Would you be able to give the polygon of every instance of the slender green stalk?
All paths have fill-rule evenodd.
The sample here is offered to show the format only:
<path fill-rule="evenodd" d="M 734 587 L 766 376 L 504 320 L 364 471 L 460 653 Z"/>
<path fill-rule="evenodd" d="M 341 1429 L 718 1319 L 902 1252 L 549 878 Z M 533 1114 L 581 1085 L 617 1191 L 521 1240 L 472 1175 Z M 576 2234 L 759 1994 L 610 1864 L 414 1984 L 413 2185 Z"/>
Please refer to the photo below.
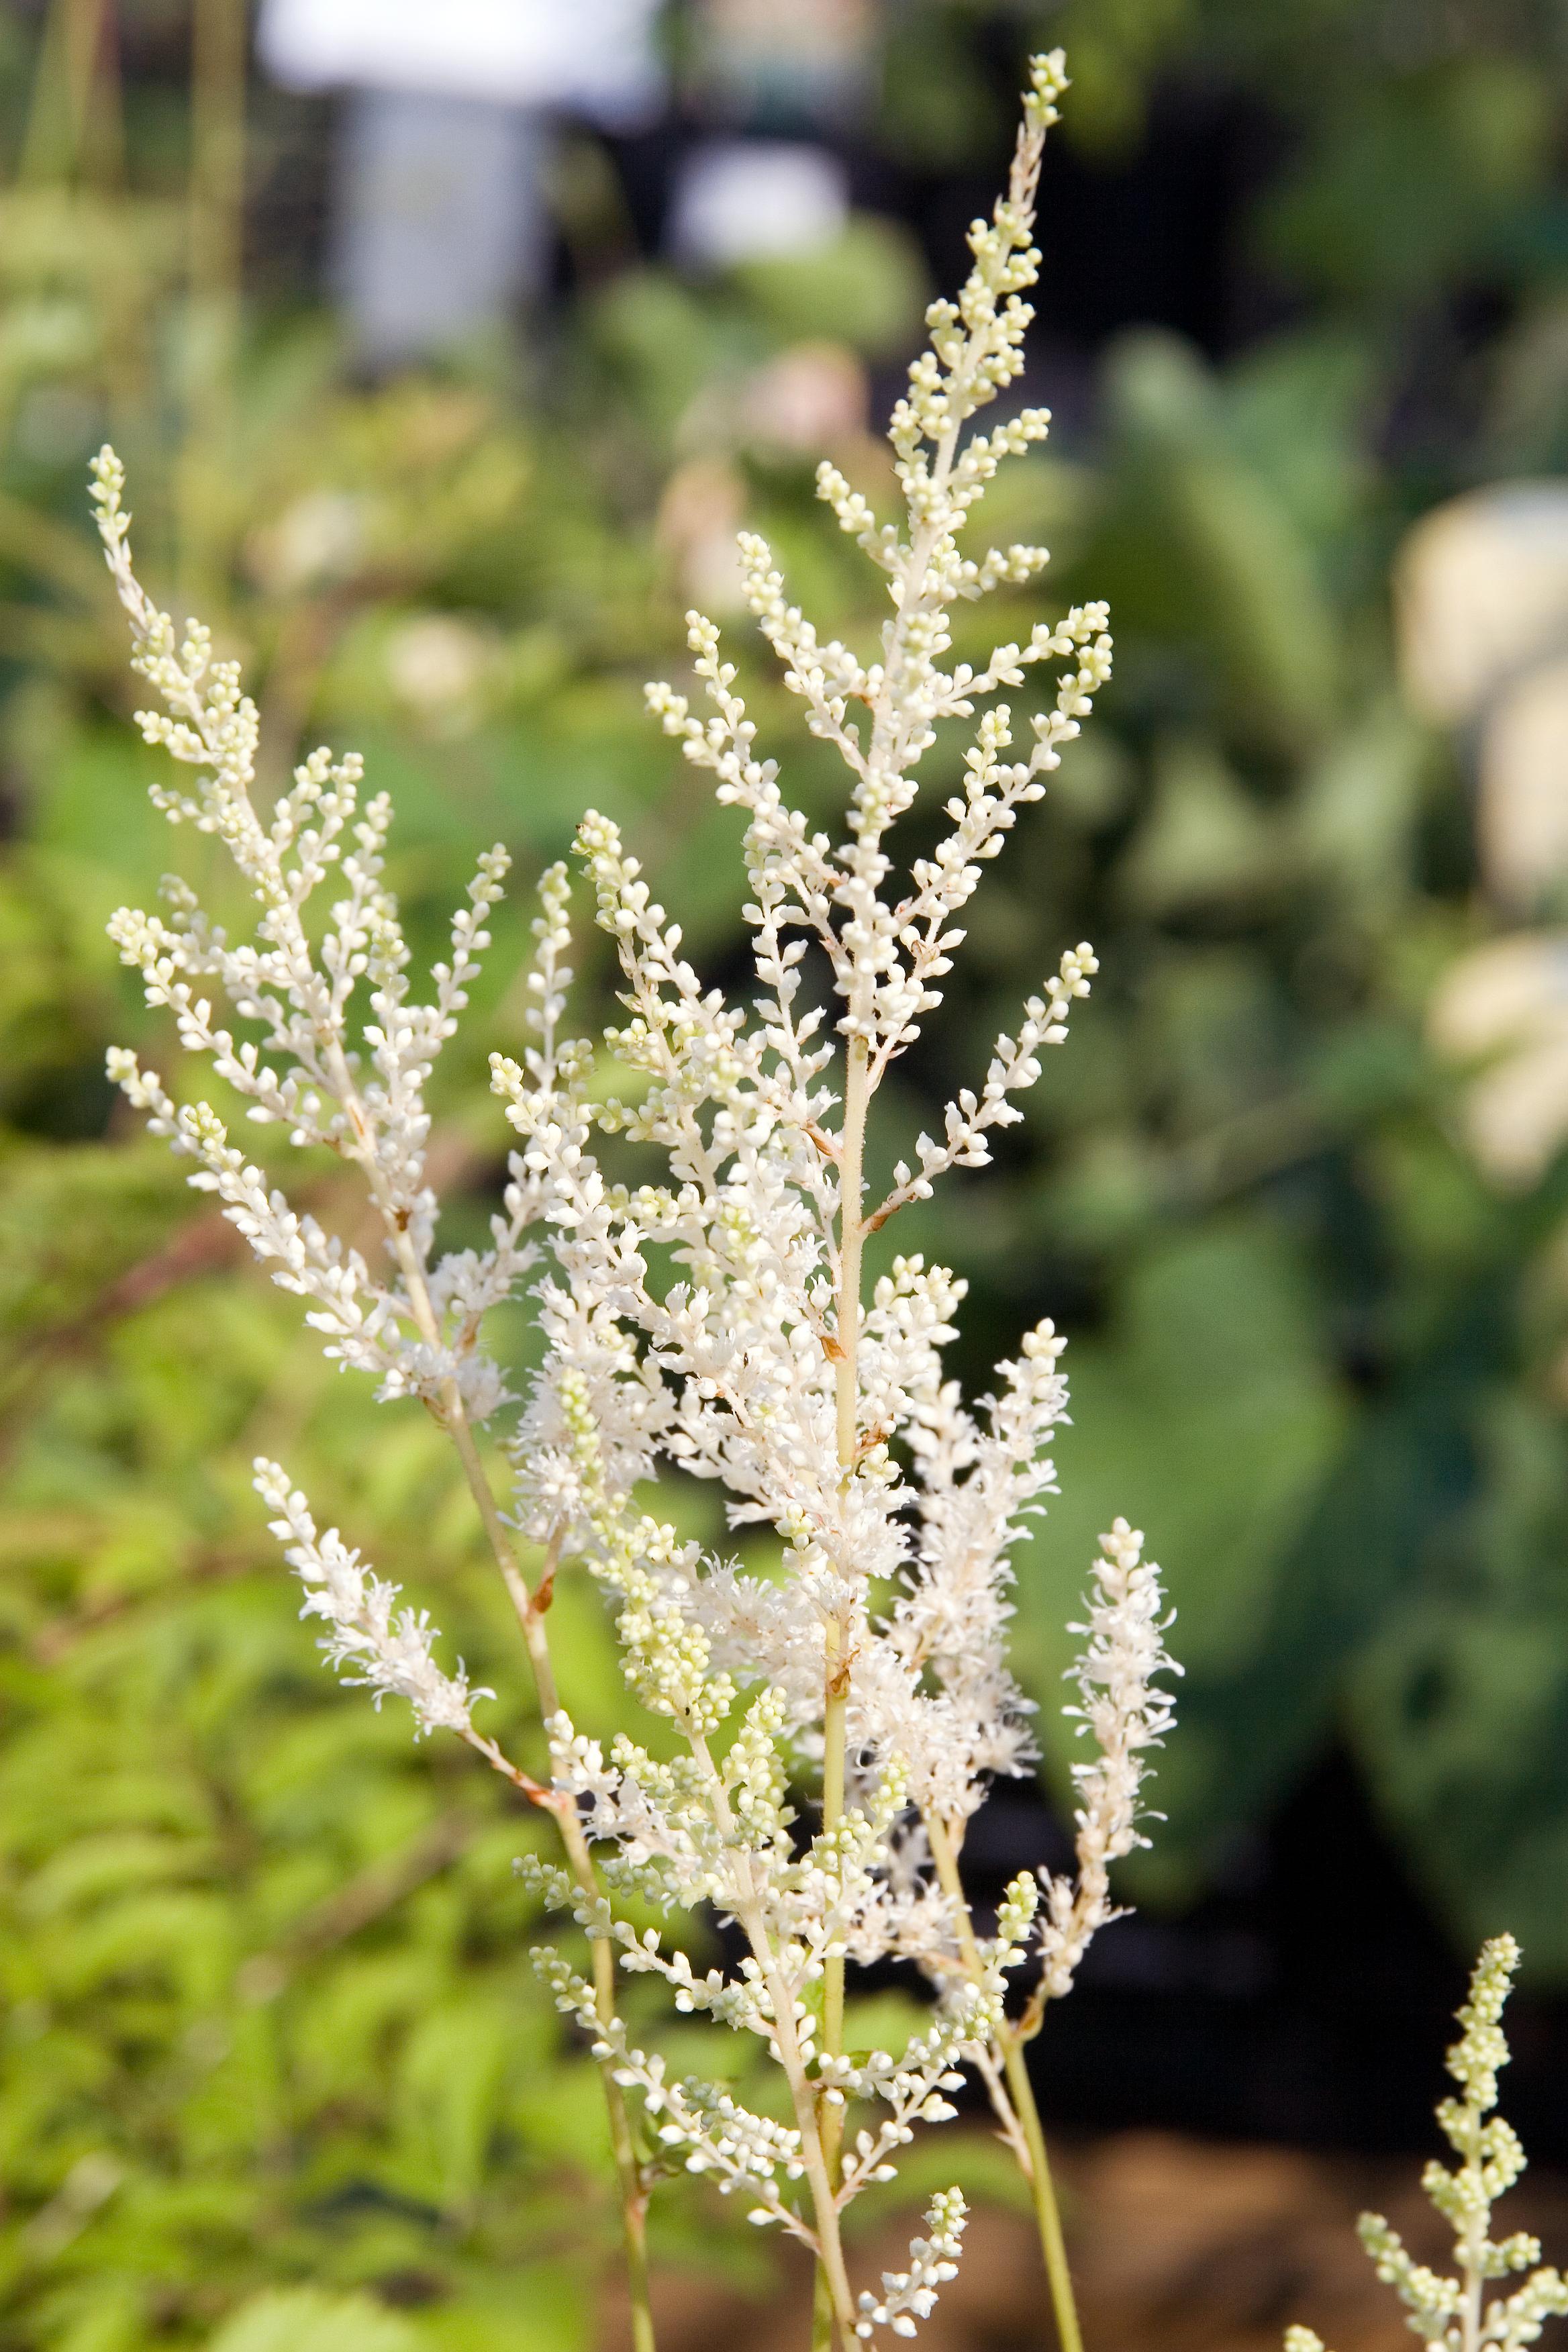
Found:
<path fill-rule="evenodd" d="M 189 256 L 191 287 L 197 299 L 237 309 L 241 278 L 246 143 L 247 7 L 244 0 L 195 0 L 192 30 L 192 90 Z"/>
<path fill-rule="evenodd" d="M 186 427 L 178 467 L 178 574 L 182 591 L 192 607 L 225 602 L 220 555 L 226 502 L 225 478 L 230 453 L 243 286 L 247 14 L 246 0 L 195 0 L 192 26 L 191 152 L 188 191 L 188 306 L 185 361 L 187 374 Z"/>
<path fill-rule="evenodd" d="M 530 1659 L 542 1715 L 548 1719 L 559 1711 L 560 1700 L 544 1620 L 555 1568 L 554 1553 L 549 1554 L 538 1591 L 531 1592 L 511 1548 L 455 1381 L 442 1398 L 444 1414 L 498 1565 L 519 1619 Z M 623 2215 L 634 2352 L 655 2352 L 647 2248 L 647 2189 L 624 2095 L 607 2062 L 600 2066 Z M 590 1845 L 574 1808 L 563 1805 L 554 1811 L 573 1874 L 584 1894 L 602 1901 L 603 1891 Z M 606 2027 L 616 2015 L 615 1955 L 607 1937 L 593 1937 L 591 1947 L 596 2011 Z M 421 1267 L 409 1284 L 416 1307 L 430 1307 Z M 408 1247 L 407 1257 L 417 1269 L 416 1254 Z"/>
<path fill-rule="evenodd" d="M 1042 2126 L 1026 2060 L 1027 2035 L 1005 2025 L 1000 2046 L 1011 2112 L 1003 2123 L 1016 2122 L 1029 2157 L 1026 2173 L 1061 2352 L 1084 2352 L 1068 2256 Z M 963 1965 L 976 1982 L 984 1971 L 959 1869 L 957 1853 L 948 1824 L 930 1814 L 925 1822 L 939 1881 L 953 1903 Z"/>
<path fill-rule="evenodd" d="M 1026 2044 L 1014 2034 L 1007 2035 L 1003 2060 L 1012 2102 L 1023 2129 L 1031 2158 L 1030 2189 L 1061 2352 L 1084 2352 L 1069 2266 L 1043 2131 L 1025 2056 Z"/>
<path fill-rule="evenodd" d="M 34 185 L 107 175 L 118 162 L 118 116 L 112 85 L 106 88 L 102 68 L 106 44 L 108 0 L 54 0 L 42 34 L 17 170 L 18 184 Z"/>
<path fill-rule="evenodd" d="M 537 1590 L 530 1591 L 491 1489 L 458 1386 L 448 1378 L 441 1391 L 442 1414 L 525 1640 L 542 1715 L 547 1721 L 560 1711 L 560 1697 L 545 1622 L 558 1555 L 552 1547 Z M 647 2248 L 647 2185 L 623 2092 L 607 2060 L 600 2065 L 622 2211 L 635 2352 L 656 2352 Z M 442 1341 L 423 1263 L 382 1185 L 350 1067 L 339 1049 L 331 1055 L 334 1078 L 351 1121 L 366 1140 L 359 1160 L 387 1228 L 417 1328 L 427 1343 L 437 1349 Z M 591 1848 L 574 1806 L 552 1806 L 574 1876 L 589 1900 L 602 1903 L 603 1890 Z M 608 2027 L 616 2016 L 615 1950 L 606 1937 L 593 1937 L 591 1946 L 596 2012 Z"/>

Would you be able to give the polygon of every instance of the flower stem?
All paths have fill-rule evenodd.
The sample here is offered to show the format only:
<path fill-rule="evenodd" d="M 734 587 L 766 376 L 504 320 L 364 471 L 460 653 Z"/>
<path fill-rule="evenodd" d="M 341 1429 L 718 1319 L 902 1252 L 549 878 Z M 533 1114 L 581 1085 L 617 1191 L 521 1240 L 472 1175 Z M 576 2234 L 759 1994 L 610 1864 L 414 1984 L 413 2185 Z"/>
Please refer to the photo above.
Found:
<path fill-rule="evenodd" d="M 1031 2158 L 1030 2189 L 1061 2352 L 1084 2352 L 1069 2266 L 1041 2122 L 1027 2069 L 1024 2042 L 1009 2032 L 1004 2051 L 1004 2063 L 1012 2101 L 1021 2125 Z"/>
<path fill-rule="evenodd" d="M 530 1592 L 515 1559 L 458 1395 L 448 1411 L 447 1423 L 501 1573 L 518 1613 L 529 1654 L 542 1714 L 548 1719 L 559 1710 L 559 1696 L 542 1609 Z M 600 2066 L 621 2201 L 635 2352 L 656 2352 L 647 2252 L 647 2189 L 624 2095 L 606 2060 Z M 573 1874 L 583 1892 L 596 1903 L 604 1897 L 590 1846 L 574 1809 L 555 1813 Z M 616 2014 L 614 1948 L 605 1937 L 593 1937 L 591 1942 L 596 2013 L 606 2026 Z M 553 1574 L 553 1551 L 547 1561 L 546 1579 Z"/>
<path fill-rule="evenodd" d="M 1061 2352 L 1084 2352 L 1068 2261 L 1041 2121 L 1027 2068 L 1025 2036 L 1005 2023 L 998 2043 L 1013 2116 L 1023 2137 L 1029 2161 L 1026 2169 Z M 948 1824 L 933 1813 L 926 1817 L 927 1832 L 940 1883 L 953 1904 L 962 1959 L 966 1972 L 978 1983 L 984 1973 L 959 1870 L 956 1847 Z"/>
<path fill-rule="evenodd" d="M 523 1633 L 542 1713 L 547 1720 L 559 1711 L 559 1696 L 542 1606 L 529 1589 L 518 1565 L 456 1385 L 450 1402 L 443 1399 L 447 1425 Z M 656 2352 L 647 2253 L 647 2189 L 624 2094 L 607 2060 L 599 2064 L 622 2208 L 634 2352 Z M 603 1902 L 603 1890 L 589 1843 L 574 1807 L 559 1811 L 556 1817 L 573 1874 L 583 1891 L 595 1903 Z M 616 2014 L 615 1955 L 608 1938 L 594 1936 L 591 1946 L 596 2013 L 608 2025 Z M 543 1582 L 553 1576 L 555 1553 L 551 1548 Z"/>
<path fill-rule="evenodd" d="M 491 1489 L 457 1381 L 449 1377 L 441 1386 L 440 1407 L 496 1562 L 517 1615 L 531 1662 L 540 1709 L 546 1722 L 560 1711 L 560 1700 L 545 1622 L 546 1601 L 529 1590 Z M 599 2064 L 622 2209 L 635 2352 L 656 2352 L 647 2258 L 647 2180 L 637 2154 L 626 2099 L 607 2058 Z M 369 1126 L 345 1058 L 339 1048 L 328 1057 L 338 1095 L 356 1135 L 356 1157 L 384 1222 L 416 1324 L 427 1345 L 439 1349 L 442 1338 L 420 1255 L 384 1187 L 371 1145 Z M 603 1890 L 592 1850 L 574 1806 L 553 1809 L 573 1874 L 592 1904 L 603 1905 Z M 596 2013 L 606 2025 L 616 2015 L 615 1955 L 606 1937 L 592 1937 L 591 1946 Z M 557 1546 L 551 1547 L 540 1589 L 546 1594 L 553 1576 Z"/>
<path fill-rule="evenodd" d="M 828 2158 L 823 2122 L 829 2111 L 818 2108 L 797 2031 L 795 2000 L 781 1968 L 780 1955 L 769 1933 L 764 1909 L 753 1875 L 752 1861 L 705 1736 L 688 1727 L 686 1738 L 703 1774 L 711 1817 L 721 1839 L 735 1857 L 738 1883 L 734 1915 L 745 1933 L 766 1989 L 772 2012 L 773 2047 L 790 2089 L 801 2140 L 801 2159 L 813 2202 L 818 2257 L 814 2310 L 814 2344 L 818 2326 L 826 2326 L 822 2343 L 830 2344 L 835 2321 L 846 2347 L 853 2343 L 854 2303 L 843 2253 L 835 2170 Z"/>
<path fill-rule="evenodd" d="M 864 1235 L 862 1213 L 864 1144 L 869 1090 L 868 1040 L 858 1035 L 848 1041 L 840 1160 L 839 1279 L 837 1324 L 836 1396 L 838 1461 L 846 1482 L 854 1475 L 858 1444 L 858 1368 L 860 1276 Z M 851 1659 L 846 1646 L 846 1627 L 837 1616 L 829 1619 L 825 1633 L 824 1750 L 821 1821 L 824 1832 L 837 1831 L 844 1817 L 847 1762 L 847 1713 Z M 824 2055 L 840 2057 L 844 2047 L 845 1963 L 841 1954 L 825 1962 L 823 2039 Z M 813 2352 L 829 2352 L 834 2324 L 834 2298 L 825 2267 L 819 2263 L 814 2304 Z M 823 2107 L 819 2127 L 830 2185 L 837 2187 L 842 2126 L 841 2110 Z"/>

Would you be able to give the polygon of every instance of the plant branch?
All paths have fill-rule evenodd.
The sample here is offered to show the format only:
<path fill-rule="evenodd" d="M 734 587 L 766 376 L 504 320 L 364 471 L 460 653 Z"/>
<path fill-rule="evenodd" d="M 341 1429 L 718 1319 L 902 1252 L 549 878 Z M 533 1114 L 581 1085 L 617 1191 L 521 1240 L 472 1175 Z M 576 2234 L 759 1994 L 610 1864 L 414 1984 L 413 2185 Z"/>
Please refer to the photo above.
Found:
<path fill-rule="evenodd" d="M 997 2112 L 1016 2154 L 1020 2132 L 1028 2161 L 1021 2164 L 1029 2186 L 1061 2352 L 1084 2352 L 1065 2242 L 1040 2118 L 1027 2069 L 1024 2039 L 1005 2025 L 999 2046 L 1011 2113 Z M 930 1815 L 925 1822 L 939 1880 L 952 1905 L 964 1969 L 977 1984 L 984 1979 L 984 1967 L 960 1874 L 956 1849 L 949 1829 L 938 1816 Z"/>
<path fill-rule="evenodd" d="M 544 1621 L 545 1607 L 529 1589 L 486 1475 L 458 1381 L 449 1374 L 440 1388 L 441 1417 L 453 1441 L 495 1561 L 517 1615 L 529 1655 L 542 1715 L 547 1722 L 560 1713 L 560 1696 Z M 655 2352 L 647 2251 L 647 2180 L 637 2153 L 626 2098 L 608 2058 L 599 2063 L 622 2207 L 631 2299 L 634 2352 Z M 356 1156 L 380 1211 L 400 1270 L 415 1322 L 426 1345 L 439 1349 L 441 1334 L 421 1256 L 387 1192 L 375 1160 L 369 1124 L 341 1045 L 328 1048 L 334 1083 L 357 1139 Z M 536 1802 L 553 1812 L 574 1879 L 596 1910 L 604 1907 L 604 1890 L 577 1809 L 511 1768 L 479 1735 L 470 1735 L 470 1743 Z M 602 2024 L 609 2025 L 616 2009 L 614 1947 L 606 1936 L 590 1937 L 596 2012 Z M 559 1540 L 549 1549 L 540 1588 L 547 1594 L 552 1582 Z"/>

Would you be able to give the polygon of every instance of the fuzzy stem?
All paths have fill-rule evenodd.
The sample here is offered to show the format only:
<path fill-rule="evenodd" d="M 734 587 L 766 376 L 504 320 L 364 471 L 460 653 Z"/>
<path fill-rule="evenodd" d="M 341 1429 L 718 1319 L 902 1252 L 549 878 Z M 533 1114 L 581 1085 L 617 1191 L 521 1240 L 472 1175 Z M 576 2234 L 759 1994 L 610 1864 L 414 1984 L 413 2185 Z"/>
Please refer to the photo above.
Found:
<path fill-rule="evenodd" d="M 559 1711 L 559 1694 L 542 1608 L 528 1588 L 513 1554 L 455 1382 L 448 1382 L 442 1400 L 444 1415 L 524 1636 L 542 1712 L 547 1720 Z M 656 2352 L 647 2254 L 647 2191 L 637 2156 L 625 2095 L 606 2060 L 600 2065 L 622 2207 L 635 2352 Z M 589 1843 L 574 1807 L 556 1815 L 573 1874 L 584 1893 L 597 1903 L 604 1893 Z M 596 1936 L 590 1938 L 596 2013 L 606 2027 L 616 2016 L 615 1955 L 608 1938 Z M 422 1268 L 410 1296 L 430 1311 Z M 416 1267 L 418 1262 L 404 1234 L 397 1237 Z M 544 1583 L 553 1575 L 554 1550 L 548 1556 Z"/>
<path fill-rule="evenodd" d="M 1465 2290 L 1463 2309 L 1460 2315 L 1462 2352 L 1479 2352 L 1483 2338 L 1483 2308 L 1486 2245 L 1490 2209 L 1481 2178 L 1482 2159 L 1480 2142 L 1483 2126 L 1482 2113 L 1471 2090 L 1463 2104 L 1461 2129 L 1456 2143 L 1463 2158 L 1463 2173 L 1470 2175 L 1477 2193 L 1468 2208 L 1457 2249 Z"/>
<path fill-rule="evenodd" d="M 523 1633 L 542 1713 L 548 1719 L 559 1712 L 560 1701 L 542 1604 L 530 1591 L 516 1561 L 455 1381 L 447 1383 L 442 1396 L 443 1412 Z M 600 2065 L 622 2207 L 635 2352 L 655 2352 L 647 2249 L 647 2191 L 624 2094 L 606 2060 Z M 575 1808 L 563 1809 L 556 1816 L 574 1876 L 589 1899 L 602 1903 L 603 1890 L 590 1846 Z M 609 1939 L 596 1936 L 590 1938 L 596 2012 L 602 2023 L 609 2026 L 616 2015 L 615 1954 Z M 422 1331 L 425 1324 L 416 1304 L 430 1311 L 422 1269 L 417 1270 L 417 1288 L 410 1286 Z M 542 1585 L 547 1589 L 553 1575 L 555 1547 L 551 1548 Z M 405 1234 L 398 1234 L 400 1262 L 404 1247 L 416 1270 L 418 1263 Z"/>
<path fill-rule="evenodd" d="M 998 2045 L 1010 2099 L 1012 2126 L 1007 2135 L 1016 2152 L 1016 2132 L 1021 2130 L 1028 2158 L 1026 2171 L 1047 2278 L 1061 2352 L 1084 2352 L 1069 2266 L 1041 2121 L 1027 2068 L 1023 2037 L 1005 2024 Z M 960 1874 L 956 1848 L 949 1826 L 935 1814 L 926 1816 L 926 1827 L 939 1881 L 952 1903 L 963 1965 L 973 1980 L 979 1982 L 984 1971 Z M 1002 2116 L 1005 2130 L 1010 2117 Z"/>
<path fill-rule="evenodd" d="M 818 2253 L 817 2282 L 814 2304 L 814 2338 L 818 2315 L 825 2315 L 830 2334 L 836 2320 L 845 2347 L 854 2344 L 854 2301 L 844 2257 L 836 2183 L 830 2168 L 817 2104 L 797 2034 L 794 1999 L 783 1976 L 752 1874 L 752 1862 L 705 1736 L 687 1729 L 691 1751 L 703 1769 L 711 1816 L 724 1843 L 734 1858 L 739 1884 L 734 1915 L 745 1934 L 765 1984 L 773 2020 L 773 2044 L 791 2093 L 801 2139 L 801 2157 L 813 2202 Z"/>
<path fill-rule="evenodd" d="M 448 1377 L 441 1390 L 441 1417 L 452 1439 L 527 1646 L 542 1715 L 548 1720 L 560 1711 L 559 1695 L 544 1619 L 547 1602 L 529 1590 L 490 1487 L 458 1383 Z M 624 2094 L 606 2059 L 599 2067 L 621 2200 L 635 2352 L 656 2352 L 647 2257 L 647 2184 L 639 2160 Z M 427 1344 L 439 1349 L 442 1340 L 421 1257 L 410 1238 L 404 1220 L 387 1195 L 374 1160 L 370 1130 L 346 1058 L 335 1045 L 329 1055 L 335 1085 L 357 1139 L 356 1156 L 389 1234 L 416 1327 Z M 603 1890 L 589 1843 L 574 1807 L 553 1810 L 570 1865 L 582 1892 L 596 1906 L 604 1903 Z M 590 1937 L 596 2013 L 606 2026 L 616 2016 L 615 1954 L 606 1937 Z M 557 1545 L 551 1545 L 540 1590 L 547 1595 L 554 1572 Z"/>
<path fill-rule="evenodd" d="M 831 2352 L 835 2329 L 835 2313 L 832 2288 L 824 2263 L 818 2260 L 814 2277 L 812 2324 L 812 2352 Z"/>
<path fill-rule="evenodd" d="M 839 1145 L 840 1183 L 839 1276 L 837 1326 L 836 1393 L 838 1461 L 846 1482 L 854 1475 L 858 1444 L 858 1362 L 864 1224 L 862 1216 L 864 1143 L 869 1092 L 868 1040 L 855 1035 L 847 1046 L 843 1128 Z M 847 1628 L 837 1615 L 825 1629 L 824 1753 L 821 1818 L 824 1832 L 837 1831 L 844 1818 L 847 1769 L 847 1711 L 851 1660 L 846 1647 Z M 840 2056 L 844 2046 L 845 1960 L 838 1955 L 825 1962 L 823 2041 L 825 2055 Z M 819 2264 L 814 2305 L 813 2352 L 827 2352 L 832 2341 L 833 2302 L 825 2268 Z M 842 2127 L 841 2111 L 824 2107 L 818 2123 L 830 2181 L 837 2186 Z"/>
<path fill-rule="evenodd" d="M 859 1034 L 848 1040 L 843 1124 L 840 1144 L 840 1224 L 837 1339 L 839 1353 L 836 1362 L 836 1396 L 838 1459 L 847 1475 L 854 1468 L 857 1445 L 858 1360 L 860 1313 L 859 1293 L 864 1236 L 862 1212 L 864 1148 L 869 1090 L 868 1039 Z"/>

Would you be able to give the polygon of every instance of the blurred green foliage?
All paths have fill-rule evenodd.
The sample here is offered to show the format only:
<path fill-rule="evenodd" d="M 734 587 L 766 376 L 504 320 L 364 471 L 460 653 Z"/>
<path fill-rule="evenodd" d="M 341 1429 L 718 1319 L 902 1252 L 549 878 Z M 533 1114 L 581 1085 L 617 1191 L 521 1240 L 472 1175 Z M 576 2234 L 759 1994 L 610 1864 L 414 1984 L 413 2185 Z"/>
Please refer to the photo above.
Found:
<path fill-rule="evenodd" d="M 132 730 L 120 625 L 82 522 L 84 458 L 110 430 L 130 464 L 141 541 L 168 598 L 200 603 L 258 681 L 274 782 L 320 733 L 360 749 L 399 807 L 393 879 L 430 940 L 483 842 L 504 837 L 528 879 L 593 801 L 617 815 L 714 971 L 736 958 L 735 828 L 643 721 L 640 680 L 679 665 L 684 603 L 728 594 L 727 535 L 755 518 L 825 628 L 872 630 L 874 594 L 810 496 L 820 437 L 874 497 L 887 464 L 858 419 L 858 363 L 904 343 L 923 289 L 906 239 L 858 221 L 820 301 L 783 267 L 707 288 L 629 268 L 576 296 L 534 381 L 492 352 L 420 380 L 355 388 L 320 320 L 235 320 L 187 296 L 176 179 L 149 163 L 127 189 L 24 99 L 32 52 L 7 19 L 0 79 L 17 167 L 0 202 L 0 779 L 11 827 L 0 866 L 0 1473 L 6 1576 L 0 1592 L 0 2345 L 20 2351 L 555 2352 L 586 2340 L 606 2215 L 597 2106 L 526 1966 L 529 1907 L 510 1866 L 535 1832 L 500 1788 L 326 1680 L 247 1488 L 250 1455 L 275 1453 L 499 1690 L 516 1748 L 537 1754 L 509 1630 L 435 1430 L 336 1375 L 164 1157 L 121 1125 L 101 1076 L 111 1039 L 174 1059 L 105 946 L 102 919 L 171 861 Z M 1041 21 L 1073 51 L 1076 137 L 1090 160 L 1129 152 L 1160 78 L 1227 77 L 1279 117 L 1281 163 L 1246 233 L 1292 297 L 1292 322 L 1219 370 L 1172 336 L 1132 332 L 1108 352 L 1094 446 L 1019 466 L 998 484 L 988 530 L 1052 543 L 1051 599 L 1108 594 L 1120 640 L 1116 688 L 986 886 L 963 978 L 876 1147 L 890 1164 L 1068 940 L 1093 939 L 1105 977 L 1001 1167 L 901 1220 L 895 1245 L 941 1254 L 973 1281 L 963 1369 L 976 1386 L 1032 1314 L 1055 1311 L 1071 1334 L 1076 1426 L 1058 1449 L 1063 1494 L 1020 1564 L 1018 1640 L 1058 1775 L 1057 1676 L 1093 1534 L 1118 1509 L 1144 1525 L 1171 1577 L 1187 1676 L 1142 1895 L 1185 1897 L 1335 1730 L 1351 1742 L 1380 1811 L 1461 1940 L 1510 1925 L 1542 1979 L 1568 1979 L 1568 1600 L 1559 1568 L 1568 1446 L 1561 1385 L 1563 1181 L 1500 1202 L 1456 1149 L 1420 1030 L 1431 980 L 1480 930 L 1460 775 L 1394 693 L 1382 582 L 1404 523 L 1473 476 L 1559 463 L 1568 437 L 1557 17 L 1545 9 L 1359 0 L 1073 0 Z M 999 48 L 1029 38 L 1028 11 L 923 2 L 890 20 L 883 144 L 934 171 L 990 164 Z M 487 1213 L 504 1155 L 482 1053 L 521 1040 L 514 911 L 443 1087 L 443 1172 L 455 1229 Z M 592 1598 L 563 1582 L 562 1658 L 574 1711 L 594 1730 L 616 1725 L 614 1662 Z M 788 742 L 792 793 L 826 814 L 838 778 L 746 655 L 758 719 Z M 1399 424 L 1427 363 L 1453 394 L 1441 428 Z M 579 958 L 590 1013 L 608 986 L 592 941 Z M 663 2249 L 679 2261 L 700 2221 L 678 2205 Z M 1456 320 L 1479 294 L 1492 323 L 1465 344 Z M 162 117 L 129 150 L 164 155 Z M 322 1213 L 356 1213 L 322 1177 Z"/>

